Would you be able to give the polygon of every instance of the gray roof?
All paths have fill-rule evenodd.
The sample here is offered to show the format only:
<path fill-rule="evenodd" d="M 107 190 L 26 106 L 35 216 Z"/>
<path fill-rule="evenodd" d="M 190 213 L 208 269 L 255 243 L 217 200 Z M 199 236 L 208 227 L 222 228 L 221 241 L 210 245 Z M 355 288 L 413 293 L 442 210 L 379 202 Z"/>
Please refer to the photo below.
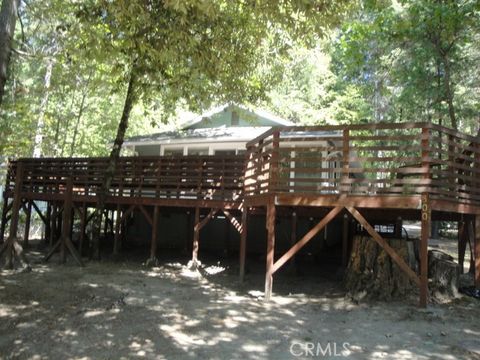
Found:
<path fill-rule="evenodd" d="M 221 126 L 223 127 L 211 128 L 187 129 L 188 130 L 169 131 L 146 135 L 136 136 L 130 137 L 125 140 L 125 144 L 143 142 L 168 142 L 172 140 L 191 140 L 196 139 L 200 140 L 209 139 L 232 141 L 238 140 L 239 141 L 245 140 L 246 141 L 250 140 L 260 135 L 271 128 L 269 127 L 231 127 Z"/>

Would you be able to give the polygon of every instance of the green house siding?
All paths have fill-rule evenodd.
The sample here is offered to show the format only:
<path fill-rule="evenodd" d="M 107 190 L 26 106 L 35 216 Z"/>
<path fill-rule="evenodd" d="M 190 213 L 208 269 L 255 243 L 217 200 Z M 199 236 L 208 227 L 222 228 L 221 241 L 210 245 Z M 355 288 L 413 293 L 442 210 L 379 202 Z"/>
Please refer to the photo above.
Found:
<path fill-rule="evenodd" d="M 235 126 L 245 127 L 258 126 L 276 126 L 280 125 L 276 122 L 254 113 L 247 110 L 235 107 L 227 107 L 222 111 L 214 114 L 208 117 L 205 117 L 200 121 L 185 128 L 186 129 L 215 128 L 224 126 L 228 127 Z"/>

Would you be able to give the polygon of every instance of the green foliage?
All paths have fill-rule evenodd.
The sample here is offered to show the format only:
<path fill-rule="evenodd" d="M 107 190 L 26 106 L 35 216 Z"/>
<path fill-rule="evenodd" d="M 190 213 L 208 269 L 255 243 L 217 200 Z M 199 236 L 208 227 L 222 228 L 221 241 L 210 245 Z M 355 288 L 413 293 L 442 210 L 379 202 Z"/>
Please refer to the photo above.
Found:
<path fill-rule="evenodd" d="M 153 2 L 135 1 L 73 1 L 49 0 L 40 2 L 26 1 L 20 11 L 21 22 L 17 27 L 7 99 L 0 113 L 0 129 L 2 138 L 0 153 L 4 156 L 31 156 L 40 120 L 44 118 L 42 156 L 92 156 L 108 154 L 108 145 L 114 137 L 122 110 L 129 70 L 134 61 L 140 80 L 137 90 L 141 100 L 135 107 L 131 117 L 127 136 L 156 130 L 171 119 L 179 108 L 187 108 L 199 111 L 219 102 L 255 103 L 264 98 L 267 90 L 279 80 L 294 39 L 308 43 L 332 24 L 338 23 L 348 7 L 348 1 L 261 1 L 254 4 L 247 2 L 203 0 Z M 52 65 L 51 84 L 47 88 L 45 78 L 49 62 Z"/>

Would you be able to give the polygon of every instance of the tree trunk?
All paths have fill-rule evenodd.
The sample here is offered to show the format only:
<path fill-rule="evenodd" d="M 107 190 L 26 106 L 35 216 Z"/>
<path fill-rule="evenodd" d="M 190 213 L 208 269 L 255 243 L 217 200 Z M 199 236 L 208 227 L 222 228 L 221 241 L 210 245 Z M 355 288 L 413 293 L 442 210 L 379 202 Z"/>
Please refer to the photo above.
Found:
<path fill-rule="evenodd" d="M 43 138 L 45 123 L 45 113 L 47 108 L 50 90 L 50 84 L 54 61 L 51 57 L 47 61 L 46 70 L 44 80 L 44 92 L 39 111 L 36 129 L 36 132 L 34 140 L 33 157 L 37 158 L 41 157 L 42 153 L 42 148 Z"/>
<path fill-rule="evenodd" d="M 357 301 L 365 299 L 382 300 L 387 300 L 396 299 L 408 296 L 415 291 L 416 287 L 409 277 L 400 269 L 386 252 L 369 236 L 355 236 L 349 264 L 345 276 L 345 285 L 350 297 Z M 390 246 L 414 269 L 417 265 L 413 243 L 402 239 L 386 239 Z"/>
<path fill-rule="evenodd" d="M 444 81 L 445 91 L 445 95 L 448 106 L 448 110 L 452 128 L 458 131 L 458 125 L 454 106 L 453 101 L 454 96 L 452 88 L 451 80 L 451 76 L 450 63 L 445 55 L 442 59 L 444 66 L 445 76 Z"/>
<path fill-rule="evenodd" d="M 137 98 L 136 82 L 137 78 L 135 64 L 130 71 L 130 77 L 123 110 L 119 125 L 118 125 L 116 137 L 109 158 L 108 163 L 100 190 L 97 195 L 97 204 L 94 216 L 92 220 L 92 235 L 93 251 L 92 258 L 98 260 L 100 257 L 100 237 L 102 217 L 111 184 L 120 155 L 120 151 L 124 140 L 125 133 L 128 127 L 129 117 L 133 106 Z"/>
<path fill-rule="evenodd" d="M 78 134 L 78 130 L 81 120 L 85 107 L 86 98 L 88 93 L 88 88 L 90 80 L 90 78 L 88 78 L 85 88 L 83 92 L 81 101 L 80 106 L 78 111 L 75 125 L 74 130 L 73 137 L 70 150 L 70 157 L 73 157 L 76 142 Z"/>
<path fill-rule="evenodd" d="M 3 0 L 0 11 L 0 106 L 1 106 L 8 74 L 8 67 L 9 65 L 13 38 L 18 8 L 20 4 L 20 0 Z"/>

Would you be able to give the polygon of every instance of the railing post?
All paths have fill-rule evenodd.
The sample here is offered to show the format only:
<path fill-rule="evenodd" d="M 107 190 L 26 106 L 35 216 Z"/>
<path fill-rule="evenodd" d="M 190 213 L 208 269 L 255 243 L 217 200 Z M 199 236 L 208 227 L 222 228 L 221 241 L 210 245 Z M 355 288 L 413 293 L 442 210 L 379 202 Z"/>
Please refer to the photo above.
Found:
<path fill-rule="evenodd" d="M 255 156 L 257 157 L 256 161 L 257 161 L 256 171 L 257 175 L 256 178 L 255 191 L 255 195 L 259 195 L 261 192 L 261 183 L 262 179 L 260 174 L 262 173 L 264 164 L 263 163 L 263 159 L 262 152 L 264 151 L 263 144 L 263 139 L 261 139 L 258 143 L 257 148 L 257 152 Z"/>
<path fill-rule="evenodd" d="M 454 145 L 454 138 L 452 135 L 448 135 L 448 163 L 449 161 L 448 170 L 448 177 L 447 181 L 450 185 L 450 187 L 449 191 L 456 192 L 455 186 L 456 174 L 454 163 L 455 163 L 455 158 L 454 154 L 456 154 L 456 148 Z M 462 172 L 462 170 L 458 170 L 457 175 Z"/>
<path fill-rule="evenodd" d="M 343 155 L 342 162 L 343 162 L 342 166 L 341 183 L 340 192 L 343 194 L 347 194 L 349 191 L 349 174 L 350 142 L 350 131 L 348 128 L 343 130 Z"/>
<path fill-rule="evenodd" d="M 423 178 L 426 179 L 431 179 L 432 177 L 430 163 L 431 159 L 430 142 L 430 129 L 428 128 L 422 128 L 422 136 L 421 145 L 422 149 L 421 158 L 423 173 Z M 427 188 L 429 190 L 426 192 L 430 192 L 430 184 L 429 183 Z"/>
<path fill-rule="evenodd" d="M 250 169 L 249 169 L 252 165 L 253 167 L 253 162 L 251 161 L 252 155 L 252 146 L 248 146 L 247 145 L 244 159 L 243 174 L 243 187 L 242 189 L 243 193 L 242 197 L 248 196 L 246 195 L 250 193 L 251 186 L 250 183 L 255 180 L 251 179 L 246 179 L 248 178 L 254 174 L 254 170 Z"/>
<path fill-rule="evenodd" d="M 268 187 L 268 192 L 273 191 L 274 193 L 277 188 L 278 184 L 279 173 L 278 175 L 279 167 L 279 143 L 280 131 L 276 130 L 273 134 L 272 148 L 272 154 L 270 162 L 270 171 Z"/>
<path fill-rule="evenodd" d="M 431 213 L 430 196 L 429 191 L 422 192 L 421 201 L 421 229 L 420 252 L 420 307 L 427 307 L 428 297 L 428 244 L 431 228 Z M 430 161 L 429 157 L 430 153 L 429 146 L 430 130 L 427 128 L 422 128 L 422 169 L 424 170 L 423 177 L 425 179 L 431 179 L 430 166 Z M 430 184 L 427 188 L 430 189 Z"/>

